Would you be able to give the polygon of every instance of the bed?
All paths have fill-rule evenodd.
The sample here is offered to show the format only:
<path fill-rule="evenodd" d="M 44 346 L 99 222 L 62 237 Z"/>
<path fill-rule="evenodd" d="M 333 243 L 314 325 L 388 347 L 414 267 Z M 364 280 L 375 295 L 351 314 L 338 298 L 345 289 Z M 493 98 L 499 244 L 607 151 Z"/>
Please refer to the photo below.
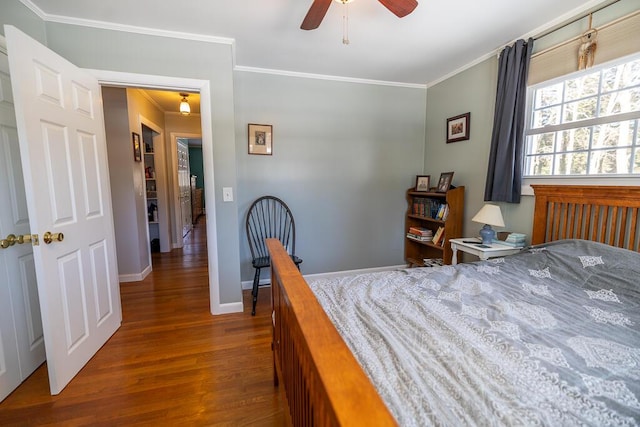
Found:
<path fill-rule="evenodd" d="M 453 266 L 410 269 L 306 282 L 277 241 L 267 242 L 272 256 L 272 281 L 274 380 L 284 391 L 293 425 L 636 425 L 640 423 L 640 277 L 639 230 L 640 187 L 560 186 L 534 186 L 536 197 L 532 246 L 510 257 Z"/>

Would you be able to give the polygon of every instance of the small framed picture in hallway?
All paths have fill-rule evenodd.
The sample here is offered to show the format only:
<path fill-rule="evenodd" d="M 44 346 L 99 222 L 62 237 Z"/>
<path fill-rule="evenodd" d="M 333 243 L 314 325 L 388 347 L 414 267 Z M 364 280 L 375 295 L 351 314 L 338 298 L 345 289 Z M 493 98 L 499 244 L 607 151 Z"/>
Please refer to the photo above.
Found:
<path fill-rule="evenodd" d="M 132 132 L 133 151 L 134 157 L 134 161 L 137 162 L 141 162 L 142 160 L 141 148 L 140 141 L 140 135 L 134 132 Z"/>

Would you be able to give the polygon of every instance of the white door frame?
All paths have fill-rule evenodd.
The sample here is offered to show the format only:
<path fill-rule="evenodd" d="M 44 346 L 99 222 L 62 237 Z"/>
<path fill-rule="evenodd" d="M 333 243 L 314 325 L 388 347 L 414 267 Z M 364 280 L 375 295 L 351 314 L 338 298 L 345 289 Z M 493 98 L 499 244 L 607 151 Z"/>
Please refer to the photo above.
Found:
<path fill-rule="evenodd" d="M 214 165 L 213 160 L 213 145 L 210 82 L 206 80 L 140 74 L 125 72 L 116 72 L 106 70 L 84 69 L 96 77 L 101 85 L 117 86 L 135 88 L 149 88 L 173 91 L 196 91 L 200 93 L 201 111 L 201 123 L 203 158 L 203 169 L 205 181 L 205 199 L 211 201 L 212 208 L 207 211 L 206 227 L 207 231 L 208 261 L 210 300 L 210 310 L 213 315 L 231 313 L 242 312 L 243 308 L 242 302 L 220 305 L 218 254 L 215 205 Z"/>

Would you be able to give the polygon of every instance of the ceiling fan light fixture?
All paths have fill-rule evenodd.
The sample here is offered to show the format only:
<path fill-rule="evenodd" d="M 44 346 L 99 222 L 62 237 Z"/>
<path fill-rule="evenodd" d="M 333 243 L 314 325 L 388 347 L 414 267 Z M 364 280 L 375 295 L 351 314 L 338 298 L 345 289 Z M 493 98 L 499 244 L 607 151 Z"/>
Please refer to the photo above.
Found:
<path fill-rule="evenodd" d="M 182 99 L 180 103 L 179 110 L 182 115 L 189 115 L 191 111 L 190 106 L 187 99 L 189 95 L 185 93 L 180 93 L 180 96 L 182 96 Z"/>

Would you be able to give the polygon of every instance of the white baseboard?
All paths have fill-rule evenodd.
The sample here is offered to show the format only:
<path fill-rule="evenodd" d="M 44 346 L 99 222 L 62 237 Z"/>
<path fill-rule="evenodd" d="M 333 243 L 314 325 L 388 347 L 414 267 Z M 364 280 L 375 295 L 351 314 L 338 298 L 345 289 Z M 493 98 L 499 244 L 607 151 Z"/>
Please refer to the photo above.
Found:
<path fill-rule="evenodd" d="M 127 282 L 132 282 L 141 281 L 145 278 L 150 274 L 152 270 L 152 266 L 147 266 L 141 273 L 131 274 L 122 274 L 118 276 L 119 281 L 120 283 Z"/>
<path fill-rule="evenodd" d="M 249 280 L 251 281 L 243 281 L 242 284 L 242 289 L 244 290 L 248 290 L 252 289 L 253 285 L 253 280 Z M 259 286 L 269 285 L 270 283 L 270 279 L 261 279 L 259 282 Z"/>
<path fill-rule="evenodd" d="M 234 313 L 240 313 L 244 311 L 244 307 L 242 302 L 236 302 L 232 303 L 220 304 L 216 307 L 211 307 L 211 311 L 213 315 L 229 314 Z"/>
<path fill-rule="evenodd" d="M 303 275 L 303 277 L 308 278 L 324 278 L 340 276 L 360 274 L 377 272 L 394 270 L 408 267 L 407 263 L 402 265 L 390 266 L 369 268 L 352 270 L 322 273 Z M 245 290 L 252 289 L 253 284 L 253 280 L 249 281 L 242 281 L 242 289 Z M 270 283 L 270 279 L 262 279 L 258 282 L 260 286 L 269 285 Z"/>

